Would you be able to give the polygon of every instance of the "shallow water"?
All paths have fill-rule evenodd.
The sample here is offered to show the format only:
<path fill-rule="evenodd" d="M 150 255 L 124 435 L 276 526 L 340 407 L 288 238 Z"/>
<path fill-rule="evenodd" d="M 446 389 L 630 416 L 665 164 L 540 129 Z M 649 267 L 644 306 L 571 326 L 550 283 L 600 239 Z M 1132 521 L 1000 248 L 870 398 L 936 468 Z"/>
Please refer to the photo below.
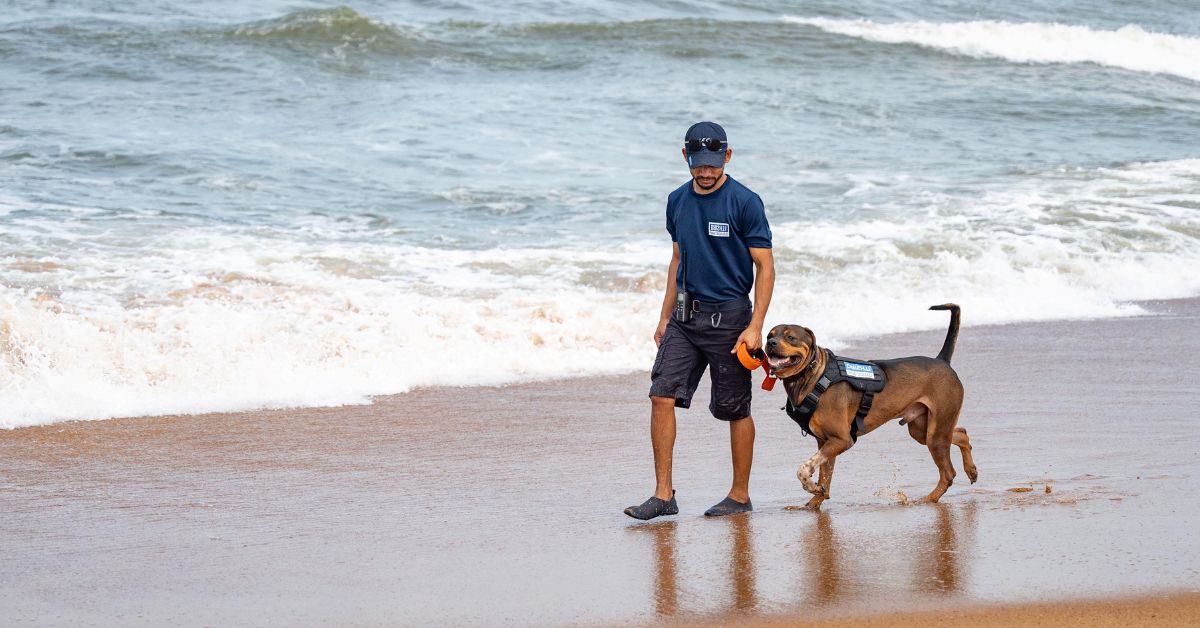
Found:
<path fill-rule="evenodd" d="M 807 499 L 793 473 L 815 447 L 782 412 L 779 392 L 755 395 L 756 447 L 752 491 L 755 513 L 712 521 L 701 514 L 728 490 L 728 430 L 699 408 L 681 413 L 674 474 L 682 513 L 668 520 L 639 523 L 621 514 L 623 506 L 640 502 L 653 487 L 644 374 L 492 388 L 428 389 L 380 399 L 370 406 L 70 423 L 0 432 L 0 580 L 8 593 L 0 604 L 5 623 L 168 623 L 448 625 L 606 624 L 763 618 L 778 614 L 810 618 L 999 602 L 1111 597 L 1162 591 L 1195 591 L 1200 583 L 1200 543 L 1196 536 L 1200 435 L 1194 428 L 1200 390 L 1186 375 L 1197 367 L 1199 301 L 1147 304 L 1158 316 L 1101 321 L 969 328 L 962 333 L 954 361 L 968 392 L 960 424 L 969 430 L 981 478 L 971 486 L 962 474 L 937 506 L 906 503 L 932 489 L 938 475 L 927 451 L 892 422 L 865 436 L 839 460 L 832 492 L 821 513 L 785 510 Z M 931 352 L 941 344 L 941 333 L 927 332 L 870 340 L 847 354 L 867 358 Z"/>
<path fill-rule="evenodd" d="M 923 307 L 952 300 L 970 309 L 975 323 L 1137 314 L 1127 300 L 1200 295 L 1199 195 L 1200 85 L 1195 71 L 1200 29 L 1198 13 L 1173 2 L 1006 3 L 776 2 L 771 3 L 647 2 L 404 2 L 114 3 L 97 0 L 66 5 L 17 0 L 0 21 L 0 428 L 85 418 L 348 403 L 428 385 L 533 381 L 562 375 L 628 373 L 649 364 L 669 245 L 663 225 L 663 198 L 687 176 L 678 153 L 682 131 L 697 118 L 725 123 L 736 154 L 729 171 L 763 196 L 774 231 L 781 316 L 800 311 L 834 346 L 872 333 L 937 328 Z"/>

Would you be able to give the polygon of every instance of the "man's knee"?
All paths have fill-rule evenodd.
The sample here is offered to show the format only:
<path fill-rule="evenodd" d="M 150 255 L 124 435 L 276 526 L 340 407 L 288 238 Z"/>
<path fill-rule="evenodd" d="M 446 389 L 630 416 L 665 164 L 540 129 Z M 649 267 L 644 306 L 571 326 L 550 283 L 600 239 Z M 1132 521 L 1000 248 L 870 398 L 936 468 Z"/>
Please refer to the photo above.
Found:
<path fill-rule="evenodd" d="M 728 421 L 731 435 L 736 438 L 742 438 L 747 437 L 753 440 L 755 432 L 755 426 L 751 416 L 745 416 L 739 419 Z"/>
<path fill-rule="evenodd" d="M 673 397 L 664 397 L 651 395 L 650 398 L 653 406 L 657 408 L 663 409 L 674 408 L 676 401 Z"/>

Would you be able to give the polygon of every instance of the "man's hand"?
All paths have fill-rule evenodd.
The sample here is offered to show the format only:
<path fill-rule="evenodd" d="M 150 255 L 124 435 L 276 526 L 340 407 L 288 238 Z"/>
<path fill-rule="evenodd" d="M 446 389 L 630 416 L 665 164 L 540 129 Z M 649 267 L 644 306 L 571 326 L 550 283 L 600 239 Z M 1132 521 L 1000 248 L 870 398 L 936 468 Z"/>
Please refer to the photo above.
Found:
<path fill-rule="evenodd" d="M 655 332 L 654 336 L 654 340 L 657 347 L 661 345 L 661 341 L 665 333 L 668 323 L 669 319 L 664 317 L 660 322 Z"/>
<path fill-rule="evenodd" d="M 741 333 L 730 353 L 736 353 L 738 345 L 744 343 L 751 354 L 761 348 L 762 344 L 762 328 L 752 324 Z"/>

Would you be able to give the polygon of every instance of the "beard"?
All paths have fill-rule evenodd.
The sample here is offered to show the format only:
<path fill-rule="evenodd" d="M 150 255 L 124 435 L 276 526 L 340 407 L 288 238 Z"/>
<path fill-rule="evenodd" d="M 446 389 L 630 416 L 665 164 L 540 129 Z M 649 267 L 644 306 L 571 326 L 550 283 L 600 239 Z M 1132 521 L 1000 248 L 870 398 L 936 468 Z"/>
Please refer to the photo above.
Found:
<path fill-rule="evenodd" d="M 704 177 L 694 176 L 693 179 L 695 185 L 700 189 L 705 190 L 712 190 L 720 180 L 723 175 L 723 171 L 717 173 L 715 177 Z"/>

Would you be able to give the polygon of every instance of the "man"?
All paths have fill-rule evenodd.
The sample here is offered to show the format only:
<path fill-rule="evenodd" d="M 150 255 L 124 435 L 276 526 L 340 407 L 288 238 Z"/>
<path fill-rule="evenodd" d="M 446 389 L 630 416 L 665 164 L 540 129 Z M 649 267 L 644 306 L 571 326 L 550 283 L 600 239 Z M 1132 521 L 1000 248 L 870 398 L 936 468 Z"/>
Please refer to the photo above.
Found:
<path fill-rule="evenodd" d="M 682 153 L 693 178 L 669 195 L 665 216 L 674 247 L 660 319 L 654 337 L 659 349 L 651 373 L 651 433 L 656 479 L 655 494 L 642 504 L 625 509 L 625 514 L 641 520 L 678 513 L 672 481 L 673 448 L 676 435 L 675 407 L 688 408 L 703 372 L 708 368 L 711 384 L 710 412 L 718 419 L 729 422 L 733 472 L 733 483 L 727 497 L 704 513 L 708 517 L 752 511 L 748 488 L 755 431 L 751 415 L 751 373 L 736 359 L 736 348 L 743 342 L 751 352 L 761 347 L 764 321 L 773 290 L 774 276 L 770 229 L 759 196 L 723 172 L 732 155 L 724 128 L 712 122 L 699 122 L 688 128 Z M 677 299 L 681 289 L 695 300 L 685 309 L 691 316 L 678 316 Z M 753 308 L 748 295 L 753 286 Z"/>

